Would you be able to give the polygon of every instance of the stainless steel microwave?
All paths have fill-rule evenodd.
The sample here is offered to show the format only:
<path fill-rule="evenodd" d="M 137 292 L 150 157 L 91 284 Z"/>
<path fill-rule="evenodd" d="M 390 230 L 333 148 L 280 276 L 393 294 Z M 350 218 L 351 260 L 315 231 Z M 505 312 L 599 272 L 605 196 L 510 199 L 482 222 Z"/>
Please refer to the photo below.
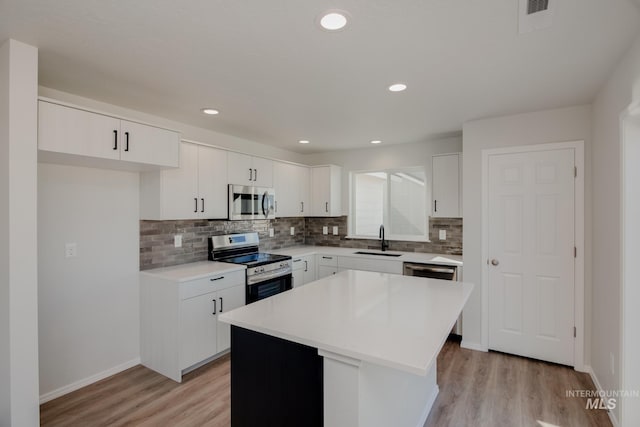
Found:
<path fill-rule="evenodd" d="M 230 184 L 228 194 L 228 216 L 230 220 L 244 220 L 271 219 L 275 218 L 275 194 L 274 189 L 270 188 L 239 185 Z"/>

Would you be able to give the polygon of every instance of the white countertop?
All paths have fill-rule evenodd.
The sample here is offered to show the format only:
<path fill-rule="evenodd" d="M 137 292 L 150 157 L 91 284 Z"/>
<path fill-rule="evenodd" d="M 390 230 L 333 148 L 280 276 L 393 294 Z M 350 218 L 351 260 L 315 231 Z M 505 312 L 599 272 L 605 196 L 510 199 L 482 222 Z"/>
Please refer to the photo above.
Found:
<path fill-rule="evenodd" d="M 235 264 L 211 261 L 202 261 L 175 266 L 142 271 L 140 273 L 158 278 L 179 282 L 184 282 L 208 277 L 217 274 L 222 274 L 237 271 L 242 271 L 247 268 L 243 265 L 239 265 Z"/>
<path fill-rule="evenodd" d="M 370 272 L 348 270 L 220 315 L 218 320 L 237 326 L 367 362 L 421 375 L 427 374 L 472 291 L 474 284 Z"/>
<path fill-rule="evenodd" d="M 411 262 L 461 266 L 463 265 L 462 256 L 427 253 L 392 251 L 386 251 L 386 253 L 393 254 L 402 254 L 398 257 L 394 257 L 375 255 L 371 255 L 355 254 L 355 252 L 361 251 L 383 253 L 377 250 L 323 246 L 297 246 L 275 250 L 267 250 L 266 252 L 277 254 L 288 255 L 294 257 L 320 254 L 356 257 L 370 259 L 374 259 L 397 260 L 403 262 Z"/>

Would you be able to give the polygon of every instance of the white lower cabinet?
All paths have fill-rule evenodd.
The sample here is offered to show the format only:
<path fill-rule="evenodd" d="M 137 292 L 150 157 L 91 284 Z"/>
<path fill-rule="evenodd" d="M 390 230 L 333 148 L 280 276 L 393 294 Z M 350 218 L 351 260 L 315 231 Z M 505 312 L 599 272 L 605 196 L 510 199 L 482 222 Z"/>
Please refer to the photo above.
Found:
<path fill-rule="evenodd" d="M 306 284 L 316 280 L 315 262 L 315 258 L 312 254 L 308 256 L 294 257 L 292 261 L 293 266 L 292 271 L 292 277 L 293 281 L 292 286 L 295 288 Z"/>
<path fill-rule="evenodd" d="M 183 371 L 200 364 L 230 348 L 230 325 L 218 321 L 218 314 L 245 305 L 245 270 L 238 270 L 214 275 L 200 279 L 182 282 L 175 280 L 164 279 L 150 274 L 141 273 L 141 364 L 180 383 Z"/>
<path fill-rule="evenodd" d="M 316 260 L 317 258 L 317 279 L 319 279 L 332 275 L 336 274 L 338 271 L 338 257 L 334 255 L 330 255 L 318 254 Z"/>

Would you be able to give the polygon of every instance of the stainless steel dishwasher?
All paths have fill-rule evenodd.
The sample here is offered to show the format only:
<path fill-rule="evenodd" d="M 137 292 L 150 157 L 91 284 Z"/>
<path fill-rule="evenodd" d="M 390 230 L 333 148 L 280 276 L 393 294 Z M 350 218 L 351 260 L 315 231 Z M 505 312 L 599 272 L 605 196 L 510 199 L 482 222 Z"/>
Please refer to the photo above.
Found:
<path fill-rule="evenodd" d="M 403 275 L 438 279 L 456 281 L 457 279 L 457 267 L 455 266 L 432 264 L 419 263 L 403 262 Z M 451 332 L 453 334 L 462 336 L 462 313 L 458 319 Z"/>

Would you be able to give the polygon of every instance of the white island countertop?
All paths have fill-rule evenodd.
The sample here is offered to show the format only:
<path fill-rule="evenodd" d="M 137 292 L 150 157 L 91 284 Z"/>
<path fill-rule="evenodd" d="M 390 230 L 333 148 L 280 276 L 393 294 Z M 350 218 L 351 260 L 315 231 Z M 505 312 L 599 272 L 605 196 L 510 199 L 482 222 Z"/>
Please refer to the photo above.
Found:
<path fill-rule="evenodd" d="M 473 288 L 474 284 L 370 272 L 348 270 L 220 315 L 218 320 L 240 327 L 363 361 L 419 375 L 426 375 L 434 363 L 442 346 L 464 306 Z"/>

